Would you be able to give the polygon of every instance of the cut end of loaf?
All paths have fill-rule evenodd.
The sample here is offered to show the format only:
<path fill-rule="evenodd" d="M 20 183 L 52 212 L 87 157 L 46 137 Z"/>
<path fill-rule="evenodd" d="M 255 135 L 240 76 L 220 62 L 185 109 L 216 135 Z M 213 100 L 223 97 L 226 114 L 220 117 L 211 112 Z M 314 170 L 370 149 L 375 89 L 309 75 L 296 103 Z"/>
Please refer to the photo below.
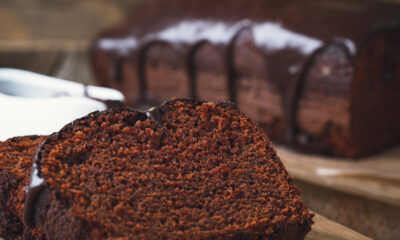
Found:
<path fill-rule="evenodd" d="M 271 238 L 302 239 L 310 229 L 312 215 L 301 201 L 298 191 L 272 147 L 266 134 L 254 123 L 243 115 L 231 102 L 214 103 L 182 99 L 173 99 L 158 108 L 159 122 L 145 113 L 126 108 L 115 109 L 91 114 L 66 126 L 56 135 L 50 137 L 41 149 L 41 159 L 38 159 L 40 176 L 44 178 L 51 195 L 50 206 L 44 224 L 45 228 L 53 225 L 53 229 L 45 229 L 53 237 L 63 238 L 63 229 L 79 223 L 76 228 L 81 230 L 77 235 L 85 238 L 96 237 L 132 237 L 144 239 L 174 238 L 179 239 L 242 239 Z M 51 214 L 57 215 L 64 212 L 69 219 L 64 222 L 55 219 Z M 60 229 L 58 234 L 54 229 Z"/>

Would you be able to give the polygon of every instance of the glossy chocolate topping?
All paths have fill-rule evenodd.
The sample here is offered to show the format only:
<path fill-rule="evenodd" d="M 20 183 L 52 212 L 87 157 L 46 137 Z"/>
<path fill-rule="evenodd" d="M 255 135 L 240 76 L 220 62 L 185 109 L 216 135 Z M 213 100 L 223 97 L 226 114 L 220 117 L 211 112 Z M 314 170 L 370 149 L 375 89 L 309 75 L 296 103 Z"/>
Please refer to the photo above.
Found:
<path fill-rule="evenodd" d="M 196 69 L 194 60 L 198 47 L 207 42 L 225 50 L 225 65 L 227 66 L 229 99 L 235 102 L 237 93 L 236 84 L 237 74 L 233 60 L 238 40 L 245 34 L 249 34 L 257 49 L 269 63 L 270 74 L 269 78 L 282 98 L 283 117 L 288 124 L 287 139 L 291 141 L 295 140 L 297 106 L 308 70 L 313 62 L 314 57 L 329 46 L 338 44 L 349 60 L 353 61 L 369 39 L 379 33 L 384 33 L 386 37 L 386 50 L 382 75 L 382 81 L 390 81 L 396 66 L 395 49 L 399 47 L 398 34 L 399 30 L 400 6 L 386 1 L 364 0 L 325 0 L 321 1 L 305 0 L 290 0 L 286 1 L 274 0 L 252 0 L 248 1 L 234 0 L 213 1 L 209 0 L 173 0 L 169 1 L 147 0 L 135 4 L 126 22 L 118 28 L 104 32 L 96 43 L 97 48 L 110 53 L 114 60 L 116 68 L 120 68 L 119 59 L 129 56 L 138 59 L 138 77 L 140 89 L 140 101 L 145 101 L 148 97 L 147 80 L 145 68 L 148 49 L 155 43 L 162 42 L 186 54 L 186 72 L 188 76 L 190 91 L 190 97 L 196 99 L 198 95 L 196 87 Z"/>
<path fill-rule="evenodd" d="M 39 194 L 45 187 L 45 183 L 44 179 L 39 176 L 38 162 L 40 158 L 42 153 L 41 152 L 43 147 L 46 143 L 47 139 L 46 141 L 45 139 L 38 149 L 35 155 L 30 176 L 30 181 L 28 186 L 26 186 L 26 194 L 24 207 L 23 212 L 23 221 L 26 226 L 30 228 L 35 228 L 36 226 L 33 220 L 33 212 L 35 204 L 36 199 Z"/>
<path fill-rule="evenodd" d="M 159 105 L 161 106 L 156 106 L 151 108 L 145 112 L 147 117 L 152 119 L 153 121 L 159 123 L 157 124 L 161 124 L 161 110 L 163 106 L 164 105 Z"/>
<path fill-rule="evenodd" d="M 123 102 L 116 100 L 112 100 L 102 99 L 90 96 L 90 95 L 87 89 L 87 87 L 85 84 L 84 92 L 84 96 L 93 100 L 101 102 L 105 105 L 107 109 L 122 107 L 123 106 Z"/>
<path fill-rule="evenodd" d="M 400 20 L 398 21 L 394 21 L 386 25 L 385 29 L 387 37 L 386 38 L 386 48 L 384 60 L 384 67 L 382 79 L 386 82 L 392 81 L 393 79 L 393 74 L 397 66 L 396 59 L 396 54 L 400 44 L 400 38 L 396 33 L 400 28 Z"/>

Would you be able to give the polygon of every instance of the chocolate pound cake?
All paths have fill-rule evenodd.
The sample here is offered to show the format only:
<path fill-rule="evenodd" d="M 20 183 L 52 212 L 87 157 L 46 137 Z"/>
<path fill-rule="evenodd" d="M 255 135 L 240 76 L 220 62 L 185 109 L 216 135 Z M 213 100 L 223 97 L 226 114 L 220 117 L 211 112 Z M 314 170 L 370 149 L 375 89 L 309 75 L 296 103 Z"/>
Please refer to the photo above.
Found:
<path fill-rule="evenodd" d="M 22 219 L 24 202 L 25 200 L 25 188 L 29 183 L 29 174 L 31 169 L 34 156 L 37 148 L 44 139 L 44 137 L 36 136 L 28 136 L 24 137 L 16 137 L 0 143 L 0 238 L 7 240 L 21 239 L 29 240 L 44 239 L 39 229 L 31 230 L 24 227 Z"/>
<path fill-rule="evenodd" d="M 122 108 L 92 113 L 67 125 L 59 132 L 49 137 L 39 149 L 33 168 L 24 211 L 24 222 L 31 227 L 40 227 L 49 239 L 303 239 L 311 227 L 313 216 L 302 202 L 298 191 L 263 130 L 242 114 L 234 104 L 229 102 L 208 102 L 180 99 L 173 99 L 144 113 L 127 108 Z"/>
<path fill-rule="evenodd" d="M 312 0 L 252 0 L 248 1 L 236 0 L 174 0 L 170 1 L 156 0 L 136 1 L 125 23 L 105 31 L 94 41 L 91 50 L 91 64 L 96 81 L 101 85 L 117 88 L 125 94 L 131 106 L 139 106 L 147 102 L 159 102 L 170 97 L 187 97 L 203 100 L 229 100 L 234 102 L 250 117 L 262 126 L 274 142 L 285 144 L 304 151 L 351 157 L 359 157 L 376 152 L 400 141 L 400 112 L 397 108 L 400 104 L 400 5 L 387 1 L 357 0 L 325 0 L 316 2 Z"/>

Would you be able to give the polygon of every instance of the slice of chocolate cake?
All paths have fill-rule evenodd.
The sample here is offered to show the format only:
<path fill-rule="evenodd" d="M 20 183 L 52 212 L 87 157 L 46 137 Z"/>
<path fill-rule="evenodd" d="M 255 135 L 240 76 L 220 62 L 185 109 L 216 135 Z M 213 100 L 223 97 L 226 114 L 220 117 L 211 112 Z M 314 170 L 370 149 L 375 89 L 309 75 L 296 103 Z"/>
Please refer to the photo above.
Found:
<path fill-rule="evenodd" d="M 127 108 L 114 109 L 90 114 L 67 125 L 59 132 L 49 137 L 40 148 L 33 166 L 32 178 L 24 211 L 24 222 L 31 227 L 40 227 L 49 239 L 303 239 L 311 227 L 313 216 L 302 202 L 298 191 L 263 130 L 242 114 L 234 104 L 229 102 L 205 102 L 182 99 L 174 99 L 146 112 L 140 112 Z"/>
<path fill-rule="evenodd" d="M 44 137 L 36 136 L 28 136 L 24 137 L 16 137 L 0 143 L 0 238 L 4 238 L 5 240 L 24 239 L 44 239 L 39 229 L 31 230 L 24 227 L 22 219 L 23 208 L 25 199 L 25 188 L 29 183 L 29 175 L 35 153 L 37 148 L 44 139 Z"/>

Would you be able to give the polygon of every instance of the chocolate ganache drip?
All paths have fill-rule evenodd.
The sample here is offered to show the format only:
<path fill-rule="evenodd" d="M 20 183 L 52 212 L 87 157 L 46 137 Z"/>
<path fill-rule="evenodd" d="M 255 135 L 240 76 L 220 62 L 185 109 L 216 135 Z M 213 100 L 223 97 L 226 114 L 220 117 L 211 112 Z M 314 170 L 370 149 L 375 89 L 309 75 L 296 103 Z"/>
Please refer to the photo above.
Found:
<path fill-rule="evenodd" d="M 145 113 L 147 117 L 152 119 L 154 121 L 159 124 L 161 124 L 161 119 L 162 109 L 164 105 L 164 104 L 162 105 L 153 107 L 146 111 Z"/>
<path fill-rule="evenodd" d="M 23 212 L 23 221 L 26 226 L 30 228 L 36 228 L 33 218 L 33 213 L 35 206 L 36 201 L 39 194 L 45 187 L 45 183 L 44 179 L 40 175 L 38 165 L 39 160 L 41 157 L 42 151 L 43 146 L 47 143 L 47 139 L 43 141 L 43 142 L 38 149 L 34 157 L 34 159 L 31 172 L 30 177 L 29 185 L 25 188 L 26 193 L 25 202 Z"/>
<path fill-rule="evenodd" d="M 398 51 L 400 40 L 400 33 L 399 35 L 400 27 L 400 21 L 395 21 L 390 23 L 385 26 L 386 34 L 386 46 L 384 62 L 383 77 L 382 77 L 385 82 L 389 82 L 393 80 L 394 74 L 395 69 L 398 67 L 396 60 L 397 55 L 396 54 Z"/>
<path fill-rule="evenodd" d="M 102 99 L 94 97 L 90 95 L 88 89 L 87 91 L 87 87 L 85 84 L 84 89 L 84 96 L 93 100 L 101 102 L 105 105 L 107 109 L 109 109 L 121 107 L 123 106 L 123 102 L 118 100 Z"/>
<path fill-rule="evenodd" d="M 296 80 L 288 96 L 288 104 L 284 109 L 286 117 L 287 115 L 288 127 L 286 133 L 286 140 L 295 145 L 297 141 L 296 137 L 299 132 L 297 124 L 297 118 L 299 105 L 299 101 L 301 97 L 304 90 L 304 86 L 307 80 L 307 75 L 314 63 L 317 56 L 330 47 L 334 46 L 340 49 L 344 52 L 347 59 L 351 60 L 353 56 L 352 51 L 346 43 L 342 40 L 337 40 L 330 43 L 325 44 L 314 51 L 307 60 L 305 64 L 302 72 L 300 76 Z"/>

